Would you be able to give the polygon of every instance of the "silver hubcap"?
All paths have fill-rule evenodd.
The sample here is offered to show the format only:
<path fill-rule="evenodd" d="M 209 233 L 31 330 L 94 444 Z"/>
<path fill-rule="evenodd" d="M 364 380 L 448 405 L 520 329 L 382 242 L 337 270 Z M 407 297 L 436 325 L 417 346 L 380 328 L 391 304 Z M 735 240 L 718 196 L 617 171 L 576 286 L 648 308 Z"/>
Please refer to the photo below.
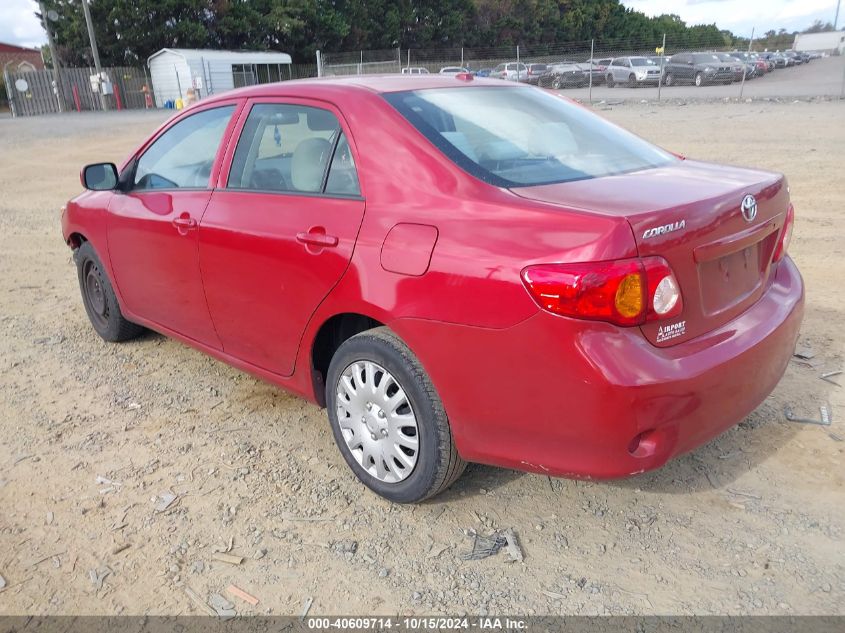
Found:
<path fill-rule="evenodd" d="M 408 477 L 416 466 L 419 450 L 419 436 L 416 418 L 404 389 L 394 377 L 380 365 L 370 361 L 358 361 L 349 365 L 343 372 L 336 386 L 337 414 L 340 428 L 348 449 L 362 468 L 375 478 L 386 483 L 397 483 Z"/>

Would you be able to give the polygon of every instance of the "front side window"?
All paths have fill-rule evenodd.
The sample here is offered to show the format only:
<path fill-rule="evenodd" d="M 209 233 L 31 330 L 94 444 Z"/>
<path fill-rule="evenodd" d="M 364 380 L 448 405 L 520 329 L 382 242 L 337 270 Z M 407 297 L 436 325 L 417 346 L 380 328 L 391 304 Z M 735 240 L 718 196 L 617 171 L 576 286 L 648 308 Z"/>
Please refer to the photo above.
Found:
<path fill-rule="evenodd" d="M 323 193 L 349 195 L 359 195 L 357 174 L 350 150 L 337 118 L 329 111 L 304 105 L 272 104 L 256 104 L 252 108 L 243 128 L 234 156 L 228 182 L 228 188 L 281 192 Z"/>
<path fill-rule="evenodd" d="M 557 183 L 606 176 L 657 167 L 677 160 L 672 155 L 609 123 L 581 107 L 539 90 L 510 87 L 460 87 L 389 93 L 384 96 L 405 118 L 456 164 L 475 177 L 497 186 L 512 187 Z"/>
<path fill-rule="evenodd" d="M 162 134 L 144 153 L 138 161 L 135 171 L 133 189 L 138 190 L 170 188 L 208 188 L 213 162 L 235 106 L 224 106 L 203 111 L 185 118 L 175 124 Z"/>

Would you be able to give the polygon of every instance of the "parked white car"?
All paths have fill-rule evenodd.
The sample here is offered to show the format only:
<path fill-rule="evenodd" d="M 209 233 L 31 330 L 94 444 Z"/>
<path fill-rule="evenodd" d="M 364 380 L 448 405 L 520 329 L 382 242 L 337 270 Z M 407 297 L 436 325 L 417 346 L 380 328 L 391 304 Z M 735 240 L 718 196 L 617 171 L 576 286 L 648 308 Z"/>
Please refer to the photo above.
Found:
<path fill-rule="evenodd" d="M 466 68 L 454 66 L 448 66 L 440 69 L 439 74 L 452 74 L 465 73 L 470 72 Z"/>
<path fill-rule="evenodd" d="M 606 81 L 609 88 L 617 84 L 630 86 L 643 85 L 659 85 L 661 74 L 660 67 L 650 58 L 639 56 L 624 57 L 614 58 L 606 68 Z"/>
<path fill-rule="evenodd" d="M 401 69 L 401 74 L 430 74 L 429 70 L 423 67 L 405 67 Z"/>
<path fill-rule="evenodd" d="M 528 69 L 525 63 L 519 62 L 501 63 L 488 75 L 493 78 L 505 79 L 505 80 L 526 82 L 528 79 Z"/>

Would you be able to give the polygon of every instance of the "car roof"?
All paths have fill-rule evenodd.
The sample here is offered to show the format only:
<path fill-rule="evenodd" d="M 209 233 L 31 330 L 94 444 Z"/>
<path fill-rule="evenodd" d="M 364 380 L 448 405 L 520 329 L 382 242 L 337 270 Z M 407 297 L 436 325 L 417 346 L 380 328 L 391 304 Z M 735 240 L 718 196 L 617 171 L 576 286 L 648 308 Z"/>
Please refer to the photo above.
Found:
<path fill-rule="evenodd" d="M 436 73 L 413 75 L 393 74 L 314 78 L 285 81 L 246 87 L 222 93 L 203 99 L 202 103 L 225 100 L 233 98 L 252 98 L 278 96 L 296 96 L 308 98 L 325 98 L 342 93 L 366 92 L 371 93 L 383 93 L 440 88 L 483 86 L 490 87 L 500 87 L 504 84 L 500 80 L 482 78 L 462 79 L 453 75 L 440 75 Z"/>

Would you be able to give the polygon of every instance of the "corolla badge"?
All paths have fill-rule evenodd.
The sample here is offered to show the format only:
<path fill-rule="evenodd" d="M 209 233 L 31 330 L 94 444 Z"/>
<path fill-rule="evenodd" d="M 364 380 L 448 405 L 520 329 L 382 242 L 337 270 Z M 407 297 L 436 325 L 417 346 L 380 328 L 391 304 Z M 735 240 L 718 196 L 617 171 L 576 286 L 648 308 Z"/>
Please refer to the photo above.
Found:
<path fill-rule="evenodd" d="M 645 230 L 642 236 L 642 239 L 647 239 L 685 228 L 685 219 L 668 224 L 650 228 Z"/>
<path fill-rule="evenodd" d="M 754 196 L 749 194 L 744 197 L 741 204 L 741 212 L 744 219 L 748 222 L 752 222 L 755 218 L 757 214 L 757 202 Z"/>

